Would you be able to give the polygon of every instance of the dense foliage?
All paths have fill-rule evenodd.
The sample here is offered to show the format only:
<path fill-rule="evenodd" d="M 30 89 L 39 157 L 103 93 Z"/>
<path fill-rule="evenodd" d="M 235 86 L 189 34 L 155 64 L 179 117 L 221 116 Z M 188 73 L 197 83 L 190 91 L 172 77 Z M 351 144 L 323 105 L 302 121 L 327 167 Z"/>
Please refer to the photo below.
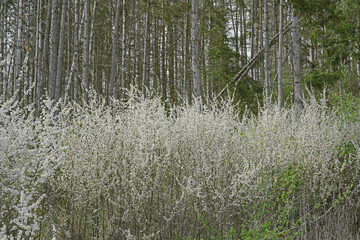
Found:
<path fill-rule="evenodd" d="M 228 102 L 214 103 L 200 114 L 195 107 L 184 105 L 166 110 L 158 97 L 144 99 L 132 91 L 127 102 L 114 102 L 111 107 L 105 106 L 103 99 L 93 100 L 84 108 L 75 104 L 64 107 L 45 100 L 41 117 L 36 117 L 32 107 L 20 108 L 10 102 L 2 103 L 0 110 L 0 239 L 219 239 L 292 239 L 296 237 L 303 239 L 355 239 L 358 235 L 359 224 L 358 220 L 360 163 L 360 124 L 356 121 L 349 121 L 339 108 L 331 110 L 324 101 L 308 100 L 300 119 L 294 121 L 292 108 L 279 111 L 277 106 L 259 110 L 258 117 L 247 112 L 241 117 Z M 352 114 L 359 114 L 358 110 L 352 108 Z"/>
<path fill-rule="evenodd" d="M 15 239 L 320 239 L 360 239 L 360 184 L 360 80 L 360 0 L 181 0 L 0 0 L 0 240 Z M 227 92 L 231 100 L 224 100 Z M 142 90 L 141 95 L 133 86 Z"/>

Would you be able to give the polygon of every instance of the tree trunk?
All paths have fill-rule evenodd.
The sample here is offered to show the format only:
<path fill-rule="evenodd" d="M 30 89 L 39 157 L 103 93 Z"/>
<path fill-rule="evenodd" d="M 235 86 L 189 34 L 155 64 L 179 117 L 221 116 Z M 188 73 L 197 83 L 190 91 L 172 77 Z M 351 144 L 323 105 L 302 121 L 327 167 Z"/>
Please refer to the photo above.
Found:
<path fill-rule="evenodd" d="M 111 71 L 110 80 L 109 91 L 108 96 L 109 98 L 114 97 L 114 86 L 115 78 L 117 70 L 117 43 L 118 39 L 119 23 L 119 16 L 120 10 L 121 0 L 117 0 L 117 2 L 115 10 L 115 17 L 113 25 L 114 27 L 114 32 L 112 42 L 112 52 Z"/>
<path fill-rule="evenodd" d="M 187 103 L 190 103 L 191 99 L 191 94 L 188 93 L 191 92 L 191 86 L 189 86 L 188 81 L 189 83 L 188 74 L 188 64 L 189 48 L 189 44 L 188 37 L 189 39 L 188 32 L 188 14 L 186 10 L 185 9 L 184 22 L 184 48 L 185 48 L 183 52 L 184 52 L 184 58 L 183 65 L 184 63 L 183 70 L 183 78 L 184 98 Z M 188 4 L 189 2 L 189 0 L 185 0 L 185 3 Z"/>
<path fill-rule="evenodd" d="M 1 60 L 6 59 L 5 54 L 5 35 L 6 23 L 6 19 L 4 19 L 4 17 L 6 14 L 6 10 L 5 6 L 6 2 L 5 0 L 2 5 L 0 7 L 0 50 L 1 58 L 2 58 L 0 61 L 0 102 L 3 97 L 3 93 L 5 95 L 3 91 L 5 83 L 5 76 L 4 76 L 6 61 L 4 61 L 2 62 Z"/>
<path fill-rule="evenodd" d="M 265 42 L 265 76 L 266 96 L 266 103 L 269 104 L 271 100 L 270 98 L 271 96 L 271 88 L 270 73 L 270 69 L 269 60 L 270 62 L 269 56 L 270 58 L 269 49 L 269 36 L 268 17 L 268 4 L 267 0 L 264 0 L 264 22 Z"/>
<path fill-rule="evenodd" d="M 135 27 L 134 51 L 134 71 L 134 85 L 138 87 L 140 84 L 139 79 L 140 79 L 139 75 L 139 71 L 138 67 L 139 63 L 139 51 L 138 49 L 140 44 L 139 43 L 139 21 L 136 19 L 138 18 L 139 6 L 138 8 L 139 2 L 137 1 L 135 1 L 135 7 L 134 5 L 135 11 L 134 9 L 135 15 L 135 24 L 134 29 Z"/>
<path fill-rule="evenodd" d="M 278 105 L 280 109 L 283 108 L 283 94 L 282 90 L 283 86 L 282 76 L 282 50 L 283 38 L 283 34 L 281 30 L 279 33 L 279 40 L 278 59 Z M 279 11 L 279 29 L 282 29 L 283 23 L 283 12 L 282 8 L 283 4 L 283 0 L 280 0 Z"/>
<path fill-rule="evenodd" d="M 295 115 L 295 119 L 298 119 L 300 116 L 303 108 L 302 93 L 301 77 L 302 73 L 301 74 L 300 52 L 300 41 L 301 39 L 299 31 L 299 18 L 295 14 L 293 10 L 292 17 L 292 33 L 293 51 L 293 55 L 294 77 L 294 95 Z"/>
<path fill-rule="evenodd" d="M 58 33 L 57 29 L 58 21 L 57 10 L 58 4 L 58 0 L 52 0 L 51 13 L 51 21 L 50 42 L 50 49 L 51 47 L 50 56 L 50 68 L 49 89 L 49 96 L 51 99 L 55 99 L 56 78 L 57 74 L 57 69 L 56 71 L 57 65 L 57 61 L 58 41 Z"/>
<path fill-rule="evenodd" d="M 175 97 L 175 80 L 174 76 L 175 72 L 174 70 L 176 67 L 174 63 L 174 55 L 176 43 L 176 41 L 174 37 L 174 26 L 173 19 L 170 15 L 169 17 L 168 24 L 168 30 L 167 34 L 168 34 L 167 40 L 168 64 L 168 87 L 169 92 L 168 94 L 170 98 L 171 102 L 176 102 Z"/>
<path fill-rule="evenodd" d="M 247 27 L 246 14 L 246 10 L 244 7 L 242 10 L 241 18 L 242 26 L 241 28 L 243 32 L 242 32 L 240 40 L 241 40 L 241 45 L 244 57 L 243 55 L 242 59 L 244 59 L 243 63 L 246 64 L 248 60 L 247 51 Z"/>
<path fill-rule="evenodd" d="M 93 65 L 94 63 L 94 58 L 95 53 L 93 52 L 94 48 L 94 37 L 95 21 L 95 17 L 97 4 L 97 0 L 94 0 L 92 8 L 91 22 L 90 29 L 89 47 L 89 53 L 90 55 L 89 62 L 90 60 L 89 65 Z M 95 70 L 95 67 L 94 68 Z"/>
<path fill-rule="evenodd" d="M 121 36 L 122 47 L 121 66 L 121 99 L 124 99 L 125 80 L 125 65 L 126 47 L 126 0 L 123 0 L 122 19 L 122 38 Z"/>
<path fill-rule="evenodd" d="M 78 58 L 79 40 L 80 30 L 79 11 L 78 7 L 79 3 L 79 0 L 75 0 L 74 7 L 75 16 L 74 23 L 74 30 L 75 28 L 74 35 L 74 54 L 76 55 L 76 59 L 74 67 L 74 79 L 73 83 L 74 87 L 73 91 L 74 97 L 74 101 L 77 102 L 78 102 L 79 92 L 79 83 L 78 85 L 79 79 L 79 71 L 78 67 L 79 65 Z"/>
<path fill-rule="evenodd" d="M 148 58 L 148 43 L 149 39 L 148 35 L 149 29 L 149 9 L 150 5 L 148 1 L 147 4 L 145 14 L 145 29 L 144 38 L 143 61 L 143 67 L 142 86 L 142 92 L 145 97 L 146 95 L 147 82 L 148 74 L 148 62 L 147 64 Z"/>
<path fill-rule="evenodd" d="M 23 18 L 23 1 L 19 0 L 18 4 L 19 6 L 18 20 L 17 31 L 17 35 L 15 48 L 15 52 L 14 73 L 14 85 L 13 92 L 15 95 L 15 101 L 19 101 L 20 91 L 20 68 L 21 64 L 22 48 L 22 38 Z"/>
<path fill-rule="evenodd" d="M 160 43 L 159 45 L 160 40 L 159 27 L 160 23 L 158 19 L 155 16 L 154 19 L 154 31 L 153 29 L 154 34 L 153 55 L 154 77 L 154 88 L 157 93 L 158 93 L 159 88 L 160 84 L 160 73 L 161 75 L 160 68 L 160 62 L 161 64 L 160 57 Z"/>
<path fill-rule="evenodd" d="M 45 30 L 42 54 L 41 60 L 39 60 L 40 75 L 39 76 L 37 88 L 38 102 L 38 107 L 40 106 L 40 102 L 43 95 L 46 84 L 47 70 L 48 53 L 49 41 L 49 33 L 51 6 L 51 2 L 47 3 L 46 11 Z M 41 23 L 38 25 L 40 25 L 39 29 L 41 29 Z M 41 35 L 40 33 L 40 37 L 39 41 L 41 41 Z"/>
<path fill-rule="evenodd" d="M 192 53 L 192 63 L 193 77 L 194 93 L 195 101 L 198 107 L 199 112 L 202 112 L 201 95 L 201 78 L 199 64 L 199 48 L 200 42 L 199 35 L 198 4 L 198 0 L 192 0 L 192 27 L 191 31 Z"/>
<path fill-rule="evenodd" d="M 264 19 L 263 8 L 261 7 L 260 10 L 259 19 L 258 38 L 258 42 L 257 40 L 258 46 L 257 51 L 258 51 L 264 47 L 265 50 L 264 43 L 264 30 L 263 32 L 264 27 L 263 25 Z M 266 87 L 265 69 L 265 63 L 266 62 L 262 61 L 258 69 L 258 78 Z M 264 0 L 260 0 L 259 6 L 261 6 L 262 6 L 261 1 L 265 1 Z"/>
<path fill-rule="evenodd" d="M 41 83 L 40 82 L 41 73 L 40 69 L 40 65 L 45 63 L 41 63 L 40 60 L 42 45 L 42 38 L 41 15 L 41 11 L 40 11 L 42 7 L 41 0 L 38 0 L 37 3 L 36 23 L 36 38 L 35 53 L 35 57 L 34 62 L 35 60 L 34 75 L 34 81 L 36 82 L 35 93 L 34 92 L 35 97 L 34 102 L 36 102 L 36 106 L 37 108 L 39 103 L 38 101 L 41 96 L 39 94 L 38 88 Z"/>
<path fill-rule="evenodd" d="M 161 82 L 162 88 L 161 86 L 162 91 L 161 92 L 162 97 L 162 101 L 166 101 L 167 99 L 167 78 L 166 59 L 166 55 L 167 57 L 166 50 L 166 34 L 165 15 L 165 0 L 162 0 L 162 48 L 161 46 L 162 54 L 162 68 L 161 66 L 162 72 L 162 78 Z"/>
<path fill-rule="evenodd" d="M 231 6 L 230 14 L 231 18 L 232 27 L 234 32 L 234 40 L 233 40 L 235 47 L 236 58 L 236 62 L 240 68 L 243 63 L 242 62 L 242 57 L 243 53 L 242 51 L 243 49 L 239 47 L 239 44 L 241 36 L 240 37 L 242 30 L 241 32 L 242 24 L 241 11 L 239 11 L 239 8 L 236 2 L 235 5 L 236 6 Z M 238 15 L 240 12 L 240 17 Z M 235 7 L 235 10 L 232 8 Z M 240 28 L 240 32 L 239 29 L 239 27 Z M 235 17 L 234 15 L 235 12 Z M 241 42 L 240 45 L 241 47 Z M 241 58 L 241 62 L 240 60 Z"/>
<path fill-rule="evenodd" d="M 89 57 L 88 64 L 89 72 L 92 77 L 92 80 L 95 91 L 96 89 L 99 93 L 101 92 L 99 88 L 98 89 L 95 87 L 98 87 L 98 80 L 96 72 L 97 69 L 95 65 L 95 60 L 96 54 L 94 50 L 95 49 L 94 42 L 94 34 L 95 28 L 96 16 L 97 6 L 98 0 L 94 0 L 91 8 L 90 9 L 92 10 L 91 15 L 91 20 L 89 38 Z"/>
<path fill-rule="evenodd" d="M 57 67 L 56 85 L 55 96 L 55 100 L 58 101 L 61 95 L 61 91 L 62 85 L 61 86 L 62 81 L 63 61 L 64 44 L 65 30 L 65 20 L 66 14 L 65 16 L 67 4 L 67 0 L 63 0 L 62 7 L 61 17 L 60 30 L 60 38 L 58 54 Z"/>
<path fill-rule="evenodd" d="M 252 0 L 251 13 L 251 49 L 250 56 L 251 54 L 251 59 L 253 59 L 255 54 L 255 31 L 256 13 L 256 1 L 258 0 Z M 255 81 L 255 74 L 253 69 L 251 69 L 251 76 Z"/>
<path fill-rule="evenodd" d="M 77 58 L 77 52 L 78 51 L 74 52 L 73 59 L 72 61 L 70 70 L 69 75 L 66 81 L 66 84 L 64 98 L 64 102 L 65 106 L 67 104 L 69 100 L 70 92 L 71 81 L 73 76 L 72 76 L 75 71 L 76 64 Z"/>
<path fill-rule="evenodd" d="M 88 73 L 89 69 L 89 13 L 90 9 L 89 2 L 91 0 L 85 0 L 84 4 L 84 19 L 83 40 L 83 53 L 82 57 L 83 71 L 83 99 L 86 104 L 88 103 L 89 85 Z"/>

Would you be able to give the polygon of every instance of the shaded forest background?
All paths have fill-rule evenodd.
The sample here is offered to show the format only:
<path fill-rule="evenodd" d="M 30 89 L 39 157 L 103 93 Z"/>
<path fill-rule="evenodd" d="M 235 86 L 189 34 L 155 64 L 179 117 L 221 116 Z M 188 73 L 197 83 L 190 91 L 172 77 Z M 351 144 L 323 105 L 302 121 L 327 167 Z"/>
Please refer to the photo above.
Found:
<path fill-rule="evenodd" d="M 171 104 L 191 101 L 193 91 L 191 23 L 191 0 L 161 0 L 141 1 L 119 0 L 17 0 L 1 0 L 0 15 L 0 95 L 3 102 L 12 97 L 27 103 L 41 103 L 40 99 L 46 94 L 52 99 L 66 101 L 87 102 L 89 91 L 93 90 L 106 97 L 124 98 L 124 90 L 133 84 L 144 91 L 151 91 L 161 95 L 163 100 Z M 293 49 L 290 29 L 293 13 L 300 17 L 301 46 L 300 50 L 302 86 L 320 92 L 326 86 L 331 95 L 339 97 L 344 91 L 358 98 L 360 91 L 359 49 L 360 37 L 360 4 L 355 0 L 291 0 L 283 2 L 281 14 L 279 0 L 199 0 L 199 34 L 200 48 L 199 65 L 201 73 L 201 93 L 204 104 L 209 103 L 214 97 L 224 96 L 224 87 L 235 95 L 235 100 L 255 111 L 265 92 L 271 95 L 274 102 L 278 101 L 279 52 L 282 54 L 281 74 L 283 97 L 288 104 L 293 101 L 294 78 Z M 279 43 L 280 22 L 283 26 L 281 47 Z M 270 46 L 266 50 L 267 40 Z"/>

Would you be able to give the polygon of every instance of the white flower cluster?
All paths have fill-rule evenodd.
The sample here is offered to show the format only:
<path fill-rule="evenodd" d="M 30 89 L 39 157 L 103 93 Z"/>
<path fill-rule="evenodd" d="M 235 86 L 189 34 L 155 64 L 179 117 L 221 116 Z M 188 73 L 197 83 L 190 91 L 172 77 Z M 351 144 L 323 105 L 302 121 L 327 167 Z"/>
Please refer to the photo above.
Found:
<path fill-rule="evenodd" d="M 348 125 L 327 108 L 312 101 L 307 104 L 299 120 L 293 120 L 293 110 L 279 110 L 275 107 L 261 111 L 256 117 L 248 113 L 241 118 L 228 103 L 219 103 L 198 113 L 197 107 L 182 106 L 166 109 L 158 98 L 145 99 L 133 96 L 125 103 L 114 102 L 112 107 L 107 107 L 102 101 L 93 101 L 85 108 L 74 105 L 61 111 L 52 109 L 53 102 L 38 118 L 31 109 L 20 110 L 4 103 L 0 110 L 0 208 L 0 236 L 30 239 L 40 234 L 46 239 L 190 239 L 200 236 L 204 238 L 225 236 L 231 228 L 240 234 L 243 224 L 250 228 L 260 227 L 260 222 L 277 214 L 282 207 L 289 209 L 288 221 L 306 219 L 310 212 L 312 217 L 330 206 L 353 183 L 351 200 L 358 196 L 358 183 L 360 168 L 360 125 Z M 268 204 L 271 208 L 265 209 Z"/>
<path fill-rule="evenodd" d="M 54 115 L 56 108 L 48 109 L 44 109 L 40 116 L 36 118 L 35 109 L 31 106 L 22 109 L 10 101 L 1 105 L 0 110 L 0 229 L 0 239 L 7 239 L 6 236 L 10 239 L 31 239 L 39 233 L 43 212 L 45 210 L 44 201 L 47 197 L 47 185 L 54 175 L 57 168 L 62 164 L 64 157 L 64 149 L 61 145 L 61 139 L 63 130 L 60 119 Z"/>

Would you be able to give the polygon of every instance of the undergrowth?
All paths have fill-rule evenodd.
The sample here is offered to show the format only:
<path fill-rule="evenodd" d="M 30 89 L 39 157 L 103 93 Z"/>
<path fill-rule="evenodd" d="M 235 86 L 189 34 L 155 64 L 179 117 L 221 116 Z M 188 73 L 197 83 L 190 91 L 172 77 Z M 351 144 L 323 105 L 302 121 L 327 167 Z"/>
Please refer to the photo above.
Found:
<path fill-rule="evenodd" d="M 48 100 L 44 102 L 40 117 L 33 106 L 19 108 L 10 102 L 3 103 L 0 108 L 0 239 L 357 239 L 359 226 L 360 125 L 351 112 L 351 122 L 339 114 L 339 109 L 329 109 L 324 101 L 308 100 L 299 120 L 294 119 L 293 109 L 280 110 L 275 106 L 260 110 L 257 117 L 247 112 L 241 117 L 228 101 L 215 103 L 199 112 L 196 107 L 184 105 L 165 109 L 160 99 L 156 97 L 145 99 L 134 91 L 129 93 L 129 100 L 122 102 L 114 101 L 110 108 L 102 99 L 93 100 L 85 108 L 72 103 L 67 106 L 57 105 Z"/>

